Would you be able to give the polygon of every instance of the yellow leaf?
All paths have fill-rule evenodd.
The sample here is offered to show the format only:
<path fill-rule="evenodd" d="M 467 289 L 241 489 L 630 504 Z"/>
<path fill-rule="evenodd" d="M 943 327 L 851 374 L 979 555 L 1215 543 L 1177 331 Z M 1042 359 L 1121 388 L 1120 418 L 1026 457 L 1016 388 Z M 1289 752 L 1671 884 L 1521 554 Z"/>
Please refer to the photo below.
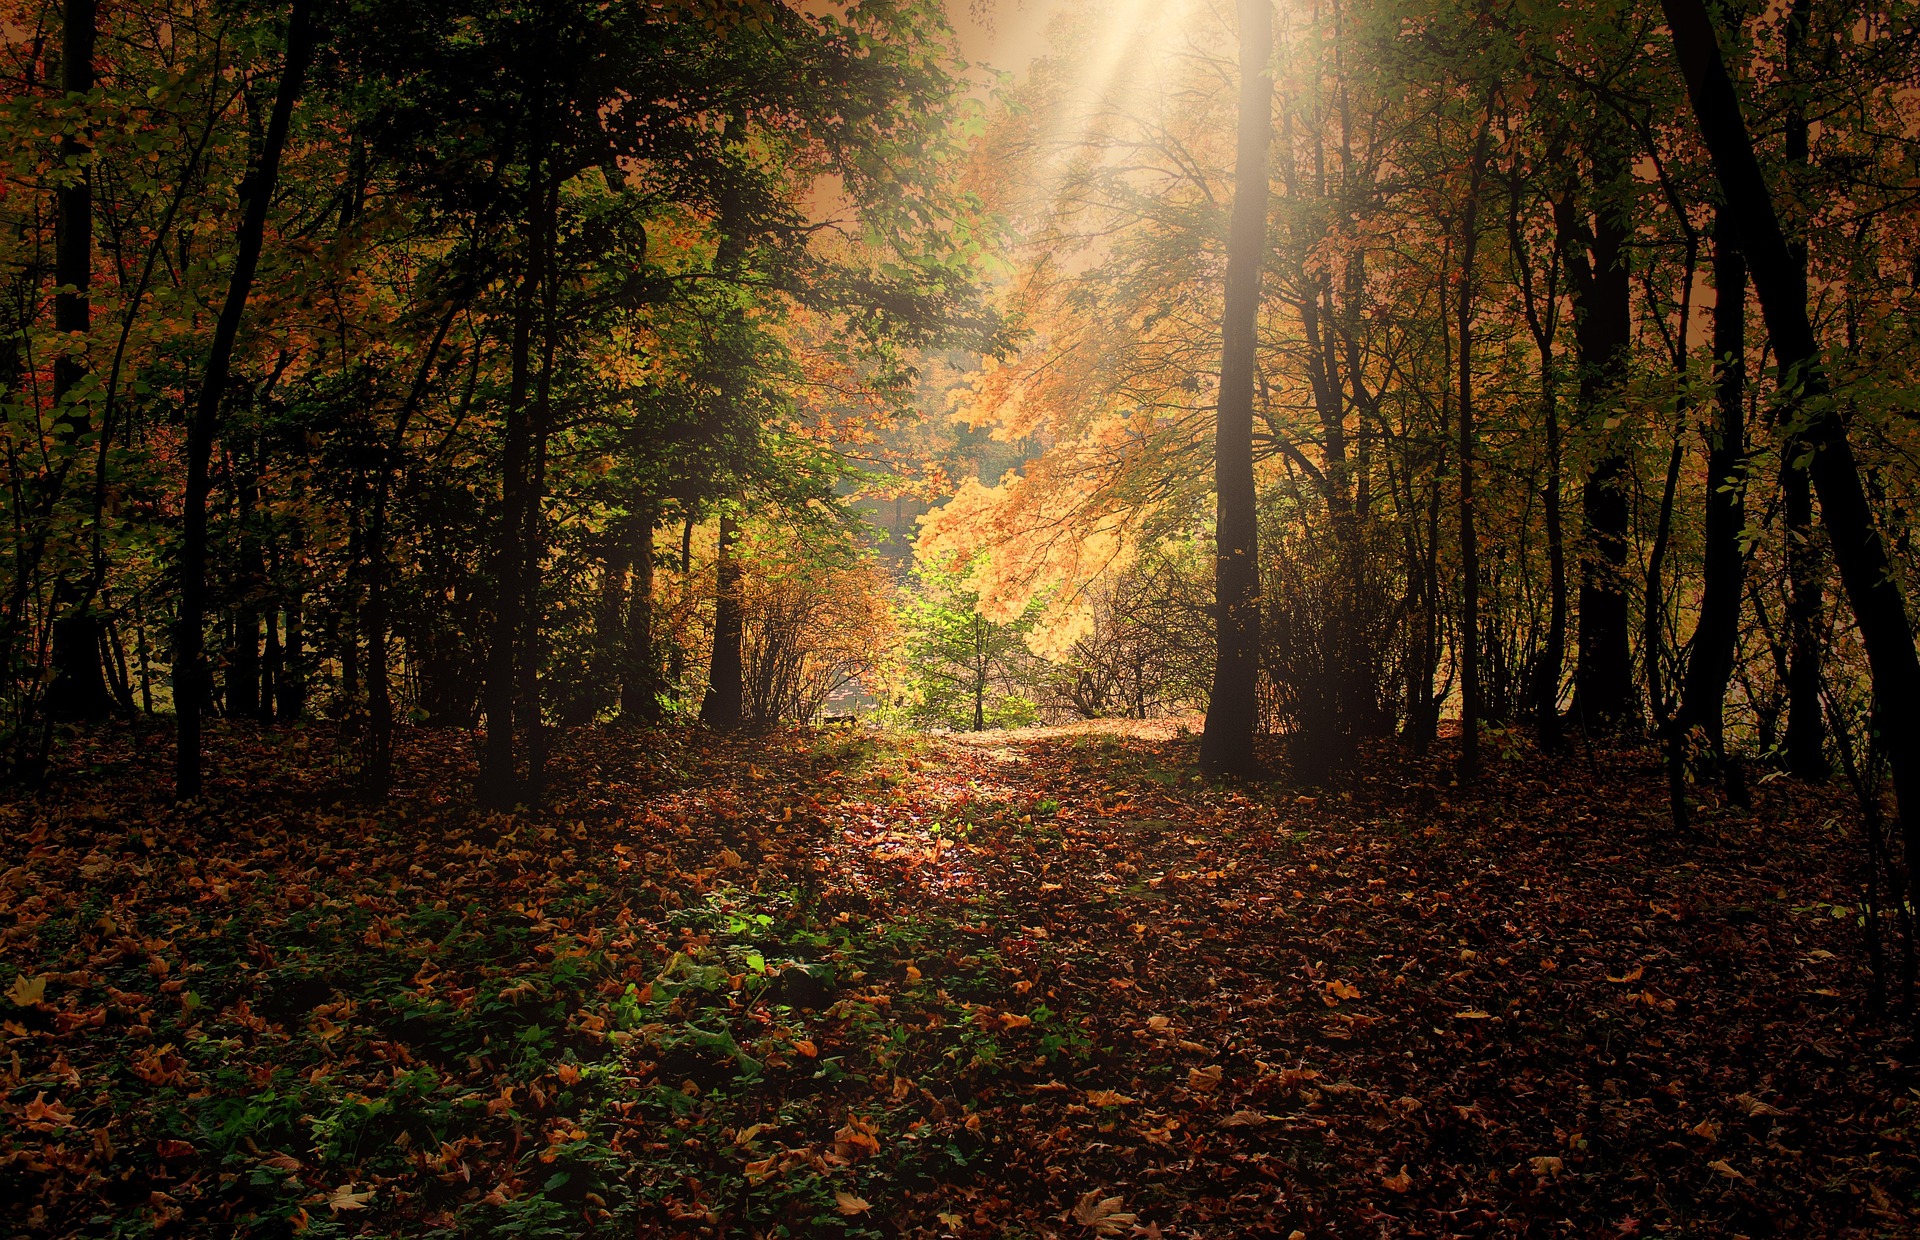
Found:
<path fill-rule="evenodd" d="M 1128 1233 L 1137 1220 L 1137 1215 L 1123 1210 L 1124 1200 L 1118 1196 L 1102 1198 L 1097 1189 L 1082 1195 L 1073 1211 L 1073 1220 L 1101 1236 L 1114 1236 Z"/>
<path fill-rule="evenodd" d="M 374 1191 L 370 1189 L 364 1192 L 355 1192 L 353 1183 L 339 1187 L 326 1197 L 325 1204 L 336 1213 L 345 1210 L 358 1210 L 365 1209 L 374 1196 Z"/>
<path fill-rule="evenodd" d="M 44 976 L 29 979 L 24 973 L 16 976 L 8 997 L 16 1007 L 31 1007 L 43 1000 L 48 979 Z"/>
<path fill-rule="evenodd" d="M 1606 979 L 1609 983 L 1622 984 L 1637 982 L 1644 976 L 1644 967 L 1637 967 L 1623 975 L 1618 976 L 1608 975 Z"/>
<path fill-rule="evenodd" d="M 1477 1009 L 1470 1009 L 1454 1013 L 1452 1018 L 1460 1020 L 1485 1020 L 1492 1019 L 1492 1015 L 1485 1011 Z"/>
<path fill-rule="evenodd" d="M 918 983 L 922 978 L 922 972 L 915 965 L 907 965 L 905 972 L 906 979 L 908 983 Z"/>
<path fill-rule="evenodd" d="M 865 1213 L 871 1209 L 870 1203 L 859 1197 L 844 1191 L 835 1191 L 835 1197 L 836 1207 L 839 1213 L 849 1216 Z"/>
<path fill-rule="evenodd" d="M 1362 992 L 1355 986 L 1343 980 L 1334 980 L 1325 984 L 1325 990 L 1329 998 L 1336 1001 L 1344 999 L 1358 999 L 1362 997 Z"/>

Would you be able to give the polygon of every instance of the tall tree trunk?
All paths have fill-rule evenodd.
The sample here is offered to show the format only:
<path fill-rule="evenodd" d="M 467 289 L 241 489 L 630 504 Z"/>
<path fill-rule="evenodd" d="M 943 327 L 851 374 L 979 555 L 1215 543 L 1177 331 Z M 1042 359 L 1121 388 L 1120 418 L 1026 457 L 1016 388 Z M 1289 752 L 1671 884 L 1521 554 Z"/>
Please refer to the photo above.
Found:
<path fill-rule="evenodd" d="M 1594 464 L 1582 486 L 1581 505 L 1585 553 L 1581 559 L 1575 687 L 1576 710 L 1585 728 L 1610 732 L 1627 713 L 1632 687 L 1629 633 L 1629 602 L 1624 579 L 1628 545 L 1627 458 L 1616 449 L 1608 449 Z M 1627 228 L 1605 201 L 1597 204 L 1590 228 L 1577 220 L 1570 197 L 1557 204 L 1560 237 L 1572 282 L 1579 366 L 1580 419 L 1589 433 L 1607 436 L 1605 426 L 1625 380 L 1631 334 Z M 1613 184 L 1626 175 L 1617 154 L 1596 159 L 1596 183 Z"/>
<path fill-rule="evenodd" d="M 210 461 L 239 327 L 258 267 L 269 205 L 276 185 L 292 111 L 314 49 L 311 0 L 294 0 L 289 20 L 285 61 L 257 164 L 245 182 L 245 205 L 237 239 L 238 248 L 226 298 L 213 336 L 209 358 L 188 431 L 178 627 L 174 655 L 178 741 L 176 757 L 176 795 L 183 800 L 198 796 L 202 789 L 202 713 L 210 693 L 203 649 L 207 596 L 207 507 Z"/>
<path fill-rule="evenodd" d="M 226 658 L 226 705 L 229 718 L 257 718 L 261 701 L 260 612 L 259 599 L 264 577 L 262 554 L 254 529 L 259 487 L 244 443 L 229 451 L 228 466 L 236 499 L 236 523 L 238 527 L 238 556 L 233 613 L 234 637 Z"/>
<path fill-rule="evenodd" d="M 627 592 L 621 688 L 621 716 L 626 722 L 655 723 L 661 715 L 660 687 L 653 629 L 653 610 L 656 510 L 646 506 L 634 518 L 631 570 Z"/>
<path fill-rule="evenodd" d="M 368 732 L 362 772 L 362 792 L 372 800 L 384 799 L 391 786 L 395 720 L 391 698 L 389 577 L 391 570 L 387 523 L 392 487 L 404 461 L 406 437 L 411 418 L 424 399 L 440 350 L 462 305 L 457 301 L 449 304 L 423 354 L 380 457 L 366 532 L 368 560 L 368 594 L 364 620 L 368 649 Z"/>
<path fill-rule="evenodd" d="M 743 722 L 743 644 L 744 629 L 739 588 L 741 576 L 737 547 L 739 532 L 736 518 L 728 511 L 720 516 L 716 565 L 716 597 L 714 631 L 707 689 L 700 713 L 701 722 L 718 729 L 735 729 Z"/>
<path fill-rule="evenodd" d="M 477 790 L 482 803 L 494 808 L 509 808 L 522 798 L 522 788 L 517 763 L 516 731 L 526 704 L 516 702 L 523 664 L 521 647 L 527 626 L 528 529 L 535 504 L 532 479 L 533 429 L 529 399 L 536 318 L 544 280 L 537 234 L 544 210 L 543 151 L 538 142 L 530 162 L 524 243 L 527 250 L 515 295 L 508 397 L 504 413 L 501 505 L 491 558 L 496 602 L 492 619 L 483 695 L 487 731 Z"/>
<path fill-rule="evenodd" d="M 1786 767 L 1796 777 L 1812 781 L 1823 781 L 1831 771 L 1825 754 L 1826 726 L 1821 696 L 1825 648 L 1824 593 L 1827 574 L 1826 556 L 1815 526 L 1812 487 L 1806 460 L 1808 446 L 1783 415 L 1780 450 L 1789 598 L 1786 616 L 1789 658 L 1787 722 L 1784 737 Z M 1809 125 L 1804 102 L 1805 83 L 1801 63 L 1810 15 L 1810 0 L 1792 0 L 1784 26 L 1785 90 L 1784 144 L 1788 177 L 1796 184 L 1804 184 L 1809 163 Z M 1799 220 L 1787 228 L 1787 239 L 1800 287 L 1798 300 L 1805 302 L 1806 247 Z"/>
<path fill-rule="evenodd" d="M 1235 187 L 1229 235 L 1216 437 L 1216 659 L 1200 755 L 1201 768 L 1214 773 L 1251 773 L 1254 769 L 1260 615 L 1252 430 L 1261 270 L 1265 254 L 1268 146 L 1271 138 L 1272 84 L 1269 65 L 1272 49 L 1271 0 L 1238 0 L 1241 69 Z"/>
<path fill-rule="evenodd" d="M 1688 659 L 1677 728 L 1683 736 L 1696 728 L 1702 732 L 1714 766 L 1726 770 L 1723 718 L 1725 693 L 1734 667 L 1746 567 L 1739 541 L 1745 525 L 1746 450 L 1744 417 L 1746 268 L 1724 206 L 1716 213 L 1714 265 L 1715 300 L 1713 349 L 1719 369 L 1716 384 L 1716 422 L 1709 442 L 1705 520 L 1703 581 L 1700 611 Z"/>
<path fill-rule="evenodd" d="M 1475 426 L 1474 422 L 1473 345 L 1474 265 L 1479 239 L 1479 199 L 1489 140 L 1492 116 L 1490 99 L 1473 152 L 1467 197 L 1462 218 L 1463 234 L 1457 309 L 1459 421 L 1458 448 L 1459 459 L 1458 492 L 1462 590 L 1461 656 L 1462 676 L 1461 744 L 1458 761 L 1458 777 L 1463 785 L 1478 779 L 1480 772 L 1479 732 L 1482 709 L 1479 657 L 1479 567 L 1474 490 Z"/>
<path fill-rule="evenodd" d="M 1920 858 L 1920 665 L 1902 594 L 1874 519 L 1844 423 L 1827 397 L 1830 390 L 1807 309 L 1804 278 L 1782 231 L 1703 0 L 1662 0 L 1688 93 L 1756 290 L 1777 359 L 1784 395 L 1802 402 L 1798 413 L 1812 457 L 1810 469 L 1833 554 L 1868 655 L 1881 745 L 1893 775 L 1907 858 Z M 1908 865 L 1909 898 L 1920 897 L 1920 865 Z"/>
<path fill-rule="evenodd" d="M 90 289 L 93 221 L 90 166 L 84 166 L 72 182 L 57 191 L 55 280 L 65 290 L 55 295 L 55 331 L 66 338 L 52 368 L 56 434 L 74 452 L 78 453 L 91 423 L 86 403 L 71 396 L 85 374 L 85 362 L 65 350 L 80 346 L 91 326 Z M 72 720 L 99 720 L 110 716 L 114 704 L 102 671 L 103 627 L 92 605 L 93 591 L 63 576 L 55 592 L 51 658 L 53 674 L 45 706 L 53 717 Z M 71 98 L 86 95 L 94 86 L 95 0 L 65 0 L 61 60 L 62 89 Z M 90 155 L 88 139 L 77 131 L 61 137 L 62 160 L 83 165 Z"/>

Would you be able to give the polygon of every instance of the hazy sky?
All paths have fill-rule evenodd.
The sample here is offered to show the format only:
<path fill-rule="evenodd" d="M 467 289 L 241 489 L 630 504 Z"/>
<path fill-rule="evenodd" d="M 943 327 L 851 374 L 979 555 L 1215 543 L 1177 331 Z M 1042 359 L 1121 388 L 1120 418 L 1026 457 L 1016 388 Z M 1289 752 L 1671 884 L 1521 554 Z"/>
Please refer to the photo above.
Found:
<path fill-rule="evenodd" d="M 1019 74 L 1024 72 L 1034 58 L 1046 50 L 1045 35 L 1047 24 L 1056 13 L 1067 6 L 1066 0 L 963 0 L 947 0 L 950 18 L 961 38 L 963 49 L 970 60 L 986 62 L 994 68 Z M 975 10 L 985 10 L 985 20 L 975 18 Z"/>

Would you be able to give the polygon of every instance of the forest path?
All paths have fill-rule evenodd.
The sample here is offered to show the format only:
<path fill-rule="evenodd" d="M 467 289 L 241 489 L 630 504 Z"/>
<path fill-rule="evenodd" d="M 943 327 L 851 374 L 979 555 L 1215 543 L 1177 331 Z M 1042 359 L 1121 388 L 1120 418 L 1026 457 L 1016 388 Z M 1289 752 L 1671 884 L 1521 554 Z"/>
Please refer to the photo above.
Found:
<path fill-rule="evenodd" d="M 1339 791 L 1213 784 L 1193 774 L 1193 737 L 940 738 L 819 731 L 721 739 L 693 730 L 575 732 L 559 753 L 551 803 L 538 813 L 481 816 L 467 805 L 472 739 L 460 733 L 408 733 L 400 800 L 379 811 L 338 798 L 342 755 L 324 729 L 237 729 L 216 736 L 218 778 L 205 805 L 183 812 L 165 798 L 166 751 L 110 736 L 77 748 L 47 797 L 0 806 L 0 990 L 10 990 L 0 1215 L 47 1234 L 89 1234 L 102 1216 L 165 1228 L 190 1216 L 264 1236 L 301 1220 L 320 1234 L 1027 1237 L 1546 1234 L 1902 1234 L 1915 1203 L 1911 1047 L 1866 1020 L 1854 925 L 1847 816 L 1786 780 L 1763 785 L 1757 814 L 1704 806 L 1698 833 L 1675 838 L 1663 822 L 1659 765 L 1631 750 L 1558 765 L 1504 758 L 1472 799 L 1446 787 L 1444 768 L 1384 754 Z"/>

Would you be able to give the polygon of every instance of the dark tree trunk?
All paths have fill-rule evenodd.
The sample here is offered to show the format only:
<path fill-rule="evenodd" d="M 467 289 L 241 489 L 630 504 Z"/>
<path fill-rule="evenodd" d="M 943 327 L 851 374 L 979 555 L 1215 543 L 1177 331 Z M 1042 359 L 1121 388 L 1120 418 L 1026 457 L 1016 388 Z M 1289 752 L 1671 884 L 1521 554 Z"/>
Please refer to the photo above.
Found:
<path fill-rule="evenodd" d="M 1241 0 L 1238 4 L 1241 70 L 1235 188 L 1229 237 L 1216 441 L 1216 652 L 1214 674 L 1200 752 L 1201 767 L 1212 773 L 1250 773 L 1254 770 L 1260 616 L 1256 501 L 1253 470 L 1252 427 L 1261 269 L 1265 254 L 1268 146 L 1271 134 L 1272 80 L 1269 67 L 1272 43 L 1270 0 Z"/>
<path fill-rule="evenodd" d="M 46 708 L 53 717 L 71 720 L 101 720 L 112 714 L 113 700 L 102 671 L 103 626 L 92 605 L 93 592 L 63 578 L 55 594 L 51 657 L 53 677 L 48 689 Z M 65 290 L 55 295 L 55 330 L 75 344 L 91 327 L 90 282 L 93 253 L 91 175 L 90 167 L 57 192 L 55 280 Z M 84 95 L 94 87 L 95 0 L 65 0 L 61 57 L 62 88 L 69 96 Z M 53 364 L 53 388 L 57 434 L 77 453 L 90 424 L 86 403 L 69 398 L 85 374 L 84 362 L 62 351 Z M 90 154 L 83 135 L 71 132 L 61 139 L 62 160 L 82 161 Z"/>
<path fill-rule="evenodd" d="M 370 799 L 384 799 L 391 785 L 395 720 L 391 698 L 390 669 L 391 612 L 388 587 L 391 567 L 387 522 L 392 487 L 404 461 L 406 437 L 411 418 L 425 396 L 439 352 L 461 306 L 456 301 L 443 314 L 419 364 L 408 394 L 397 412 L 392 431 L 382 451 L 366 533 L 368 556 L 368 596 L 364 619 L 368 650 L 368 728 L 361 789 Z"/>
<path fill-rule="evenodd" d="M 229 457 L 229 471 L 233 475 L 238 531 L 238 570 L 235 583 L 234 638 L 226 659 L 226 705 L 229 718 L 258 718 L 261 699 L 260 610 L 259 599 L 264 573 L 263 555 L 254 528 L 258 500 L 258 488 L 251 461 L 244 458 L 242 450 L 234 450 Z"/>
<path fill-rule="evenodd" d="M 1624 577 L 1628 546 L 1627 458 L 1613 449 L 1596 460 L 1581 489 L 1582 521 L 1586 552 L 1581 561 L 1574 705 L 1584 727 L 1597 732 L 1611 731 L 1627 713 L 1632 688 L 1629 631 L 1629 603 Z M 1602 436 L 1625 379 L 1631 335 L 1628 229 L 1606 202 L 1598 205 L 1590 229 L 1576 219 L 1571 198 L 1557 205 L 1561 237 L 1572 285 L 1579 366 L 1580 420 L 1590 433 Z M 1596 180 L 1606 184 L 1620 179 L 1624 171 L 1597 160 Z"/>
<path fill-rule="evenodd" d="M 1809 447 L 1783 417 L 1780 450 L 1789 596 L 1786 617 L 1788 646 L 1787 715 L 1783 750 L 1787 769 L 1798 778 L 1822 782 L 1831 772 L 1825 753 L 1826 725 L 1821 698 L 1825 646 L 1824 592 L 1827 575 L 1826 555 L 1815 526 L 1812 485 L 1805 458 Z M 1809 0 L 1792 0 L 1784 25 L 1785 91 L 1784 144 L 1788 178 L 1803 185 L 1809 162 L 1809 126 L 1803 95 L 1802 59 L 1810 14 Z M 1787 229 L 1787 242 L 1794 261 L 1801 304 L 1805 302 L 1806 248 L 1799 220 Z"/>
<path fill-rule="evenodd" d="M 501 505 L 491 557 L 495 603 L 487 658 L 483 700 L 486 717 L 486 736 L 477 792 L 483 804 L 499 809 L 509 808 L 522 798 L 521 779 L 517 768 L 516 701 L 522 668 L 521 646 L 526 628 L 528 565 L 527 534 L 535 505 L 532 480 L 533 430 L 529 396 L 537 310 L 544 281 L 540 262 L 541 248 L 534 239 L 544 207 L 540 157 L 530 166 L 525 239 L 528 251 L 515 296 L 508 397 L 504 413 Z"/>
<path fill-rule="evenodd" d="M 1794 776 L 1811 781 L 1823 781 L 1830 772 L 1825 753 L 1826 729 L 1821 701 L 1824 645 L 1823 623 L 1826 562 L 1815 520 L 1811 474 L 1803 459 L 1810 449 L 1800 436 L 1789 434 L 1782 439 L 1782 482 L 1788 586 L 1786 617 L 1788 654 L 1787 717 L 1783 740 L 1785 765 Z"/>
<path fill-rule="evenodd" d="M 1782 231 L 1703 0 L 1662 0 L 1692 105 L 1721 186 L 1724 202 L 1749 268 L 1778 361 L 1784 394 L 1799 400 L 1811 457 L 1810 471 L 1833 554 L 1869 658 L 1880 742 L 1892 771 L 1907 858 L 1920 857 L 1920 668 L 1903 598 L 1874 519 L 1845 426 L 1827 396 L 1829 388 L 1807 310 L 1804 278 Z M 1908 866 L 1909 897 L 1920 895 L 1920 866 Z"/>
<path fill-rule="evenodd" d="M 284 642 L 280 673 L 276 681 L 276 716 L 282 723 L 302 719 L 306 711 L 307 682 L 303 625 L 303 591 L 296 585 L 288 593 L 284 601 Z"/>
<path fill-rule="evenodd" d="M 245 204 L 238 236 L 238 250 L 225 301 L 214 332 L 208 363 L 188 429 L 178 628 L 174 656 L 178 736 L 176 759 L 176 795 L 183 800 L 198 796 L 202 790 L 201 713 L 210 694 L 204 656 L 204 631 L 207 602 L 207 506 L 211 452 L 230 371 L 235 342 L 259 261 L 270 200 L 275 189 L 293 107 L 313 51 L 311 0 L 294 0 L 289 22 L 285 62 L 257 164 L 245 182 Z"/>
<path fill-rule="evenodd" d="M 743 620 L 739 591 L 741 574 L 736 546 L 739 534 L 736 518 L 724 512 L 720 519 L 716 565 L 716 597 L 714 630 L 707 689 L 700 713 L 701 722 L 718 729 L 736 729 L 743 720 Z"/>
<path fill-rule="evenodd" d="M 1677 726 L 1682 737 L 1698 728 L 1715 767 L 1726 769 L 1723 720 L 1725 694 L 1734 666 L 1746 565 L 1739 541 L 1745 525 L 1746 450 L 1744 417 L 1746 269 L 1723 207 L 1716 215 L 1714 265 L 1715 300 L 1713 349 L 1719 369 L 1716 386 L 1716 423 L 1709 442 L 1705 520 L 1703 581 L 1700 611 L 1688 659 Z"/>
<path fill-rule="evenodd" d="M 1479 201 L 1492 117 L 1490 105 L 1480 130 L 1472 158 L 1467 198 L 1462 219 L 1463 230 L 1460 283 L 1457 304 L 1459 431 L 1458 505 L 1462 592 L 1461 653 L 1462 681 L 1461 745 L 1457 771 L 1462 784 L 1477 780 L 1480 772 L 1479 732 L 1482 710 L 1479 656 L 1479 568 L 1474 489 L 1475 428 L 1473 398 L 1473 342 L 1474 264 L 1479 238 Z"/>
<path fill-rule="evenodd" d="M 621 712 L 623 719 L 638 723 L 656 722 L 661 714 L 660 688 L 653 630 L 653 607 L 656 512 L 645 508 L 635 518 L 631 548 L 632 566 L 628 576 L 621 688 Z"/>

